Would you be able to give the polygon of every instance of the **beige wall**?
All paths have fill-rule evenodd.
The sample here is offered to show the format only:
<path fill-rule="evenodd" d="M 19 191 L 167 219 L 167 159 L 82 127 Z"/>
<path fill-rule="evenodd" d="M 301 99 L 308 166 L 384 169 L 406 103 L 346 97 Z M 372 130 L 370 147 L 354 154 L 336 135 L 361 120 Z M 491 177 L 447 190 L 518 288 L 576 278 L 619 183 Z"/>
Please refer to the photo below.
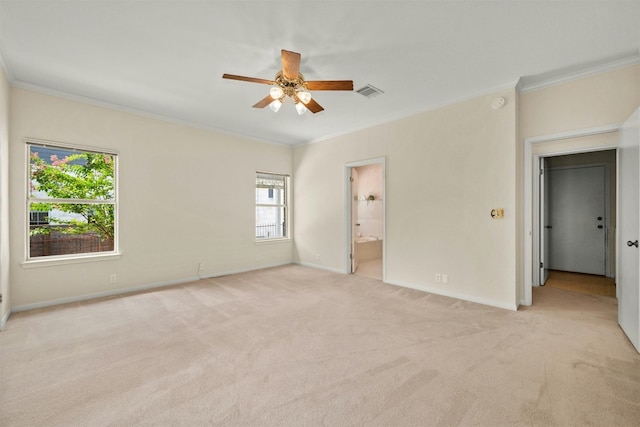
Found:
<path fill-rule="evenodd" d="M 210 276 L 292 262 L 292 246 L 291 241 L 255 244 L 255 171 L 262 170 L 291 174 L 292 153 L 289 147 L 263 143 L 180 125 L 21 89 L 13 88 L 11 100 L 10 174 L 10 222 L 11 230 L 12 306 L 21 309 L 87 296 L 113 293 L 142 286 L 174 283 L 196 278 L 198 274 Z M 119 177 L 120 259 L 86 263 L 30 268 L 24 265 L 26 225 L 25 198 L 26 180 L 25 137 L 117 150 L 119 154 Z M 117 283 L 109 284 L 110 274 L 117 274 Z M 199 262 L 205 263 L 205 270 L 198 272 Z"/>
<path fill-rule="evenodd" d="M 516 174 L 515 178 L 516 192 L 516 218 L 513 231 L 515 235 L 516 245 L 515 251 L 516 257 L 516 296 L 517 304 L 521 304 L 526 300 L 525 295 L 525 281 L 525 268 L 524 264 L 525 254 L 525 234 L 523 231 L 525 228 L 525 217 L 524 213 L 525 207 L 524 180 L 524 163 L 522 160 L 524 157 L 524 146 L 522 143 L 520 120 L 521 112 L 521 102 L 520 93 L 517 91 L 515 95 L 516 101 L 515 124 L 516 128 L 516 149 L 515 166 Z"/>
<path fill-rule="evenodd" d="M 197 263 L 205 262 L 204 277 L 295 261 L 335 271 L 347 272 L 347 220 L 345 164 L 375 158 L 386 158 L 386 282 L 513 309 L 522 297 L 524 247 L 527 241 L 524 228 L 523 141 L 528 138 L 620 123 L 640 104 L 640 66 L 636 65 L 555 86 L 519 94 L 510 89 L 294 149 L 193 128 L 20 89 L 9 89 L 3 74 L 0 79 L 0 106 L 10 104 L 9 140 L 10 172 L 9 200 L 11 268 L 11 306 L 19 309 L 146 286 L 179 282 L 197 277 Z M 30 268 L 23 266 L 26 239 L 25 198 L 26 179 L 25 136 L 120 151 L 120 260 Z M 255 244 L 253 237 L 254 213 L 254 173 L 257 169 L 292 174 L 294 243 Z M 492 208 L 505 208 L 505 220 L 492 220 L 488 215 Z M 503 95 L 508 101 L 503 109 L 491 110 L 491 100 Z M 8 296 L 9 269 L 2 265 L 3 293 Z M 450 283 L 434 283 L 435 274 L 448 274 Z M 117 284 L 108 283 L 111 273 L 119 275 Z M 563 141 L 559 144 L 575 149 L 575 141 Z M 6 108 L 0 111 L 0 120 L 7 120 Z M 0 255 L 7 264 L 8 251 Z M 9 304 L 3 303 L 3 316 Z"/>
<path fill-rule="evenodd" d="M 503 91 L 317 143 L 294 149 L 295 257 L 301 263 L 337 271 L 347 272 L 346 246 L 348 242 L 345 191 L 345 164 L 373 158 L 386 157 L 386 199 L 386 282 L 513 309 L 516 305 L 517 264 L 516 259 L 516 89 L 508 89 Z M 490 218 L 491 208 L 505 208 L 505 219 L 496 221 Z M 490 103 L 500 95 L 508 101 L 503 109 L 493 110 Z M 435 274 L 448 274 L 449 284 L 435 283 Z"/>
<path fill-rule="evenodd" d="M 638 105 L 640 93 L 640 65 L 633 65 L 608 72 L 521 94 L 520 123 L 520 137 L 523 139 L 609 125 L 619 125 L 634 112 Z"/>
<path fill-rule="evenodd" d="M 519 138 L 522 145 L 527 141 L 545 141 L 531 143 L 531 152 L 529 168 L 532 174 L 536 169 L 536 156 L 543 156 L 599 150 L 616 146 L 618 137 L 616 132 L 579 137 L 563 138 L 562 135 L 577 135 L 583 132 L 589 133 L 593 129 L 613 129 L 624 122 L 640 104 L 640 65 L 632 65 L 626 67 L 520 94 L 519 123 Z M 535 231 L 524 226 L 518 230 L 519 237 L 524 243 L 524 251 L 535 252 Z M 529 204 L 531 211 L 523 213 L 530 218 L 535 218 L 535 190 L 523 188 L 523 194 L 529 199 L 524 201 Z M 532 254 L 529 258 L 524 258 L 525 268 L 533 269 L 536 259 Z M 528 176 L 530 186 L 534 186 L 535 179 Z M 530 282 L 531 278 L 525 277 L 525 284 Z M 524 170 L 524 155 L 522 166 Z"/>
<path fill-rule="evenodd" d="M 0 305 L 0 327 L 1 329 L 9 314 L 10 308 L 10 291 L 9 287 L 10 279 L 9 222 L 9 133 L 9 103 L 10 89 L 4 71 L 0 65 L 0 292 L 3 297 L 2 303 Z"/>

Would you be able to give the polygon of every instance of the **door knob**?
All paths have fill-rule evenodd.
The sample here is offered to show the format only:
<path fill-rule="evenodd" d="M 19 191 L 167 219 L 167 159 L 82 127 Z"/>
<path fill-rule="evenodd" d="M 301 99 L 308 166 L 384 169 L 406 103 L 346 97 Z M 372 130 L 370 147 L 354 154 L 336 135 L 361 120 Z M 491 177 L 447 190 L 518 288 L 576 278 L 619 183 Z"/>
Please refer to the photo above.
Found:
<path fill-rule="evenodd" d="M 627 246 L 631 247 L 632 246 L 638 247 L 639 245 L 639 244 L 638 240 L 634 240 L 636 241 L 631 242 L 633 241 L 627 241 Z"/>
<path fill-rule="evenodd" d="M 601 217 L 597 217 L 597 220 L 600 221 L 604 218 Z"/>
<path fill-rule="evenodd" d="M 597 227 L 598 229 L 602 229 L 603 227 L 603 225 L 598 225 Z"/>

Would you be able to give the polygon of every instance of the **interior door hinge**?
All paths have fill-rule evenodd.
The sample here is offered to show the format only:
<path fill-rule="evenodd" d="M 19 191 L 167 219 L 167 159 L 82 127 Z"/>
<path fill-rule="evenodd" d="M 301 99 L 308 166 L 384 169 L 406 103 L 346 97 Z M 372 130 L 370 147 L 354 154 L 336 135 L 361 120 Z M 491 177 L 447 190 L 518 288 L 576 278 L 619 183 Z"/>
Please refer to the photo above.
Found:
<path fill-rule="evenodd" d="M 354 178 L 352 177 L 350 177 L 350 182 L 354 182 Z"/>
<path fill-rule="evenodd" d="M 352 259 L 353 261 L 354 257 L 353 253 L 352 252 L 350 255 L 350 259 Z"/>
<path fill-rule="evenodd" d="M 539 268 L 543 268 L 543 262 L 540 262 L 539 267 Z"/>

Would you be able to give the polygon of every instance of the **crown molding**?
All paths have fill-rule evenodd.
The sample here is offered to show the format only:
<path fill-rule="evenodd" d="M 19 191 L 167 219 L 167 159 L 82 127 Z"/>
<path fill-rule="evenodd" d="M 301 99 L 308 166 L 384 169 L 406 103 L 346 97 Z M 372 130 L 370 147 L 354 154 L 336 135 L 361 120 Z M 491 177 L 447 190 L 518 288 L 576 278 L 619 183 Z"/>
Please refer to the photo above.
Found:
<path fill-rule="evenodd" d="M 614 59 L 579 67 L 572 67 L 533 76 L 524 76 L 519 79 L 516 85 L 516 88 L 520 94 L 562 84 L 587 77 L 622 68 L 629 66 L 640 64 L 640 52 L 635 53 Z"/>
<path fill-rule="evenodd" d="M 6 77 L 10 84 L 12 84 L 15 80 L 13 74 L 8 66 L 6 61 L 4 59 L 5 55 L 4 54 L 4 48 L 1 41 L 0 42 L 0 67 L 4 72 Z"/>
<path fill-rule="evenodd" d="M 190 128 L 213 132 L 230 137 L 255 142 L 287 148 L 291 148 L 290 144 L 259 138 L 249 135 L 185 120 L 146 111 L 88 97 L 69 93 L 50 88 L 21 81 L 10 81 L 11 86 L 17 89 L 21 89 L 70 101 L 78 102 L 98 107 L 146 118 L 160 121 Z"/>
<path fill-rule="evenodd" d="M 293 149 L 329 140 L 346 135 L 349 135 L 363 130 L 409 118 L 468 101 L 491 95 L 498 95 L 506 91 L 512 90 L 517 87 L 518 80 L 499 85 L 458 97 L 452 98 L 440 103 L 433 103 L 416 110 L 400 110 L 379 118 L 376 122 L 368 121 L 341 131 L 325 135 L 321 137 L 298 143 L 292 145 Z"/>

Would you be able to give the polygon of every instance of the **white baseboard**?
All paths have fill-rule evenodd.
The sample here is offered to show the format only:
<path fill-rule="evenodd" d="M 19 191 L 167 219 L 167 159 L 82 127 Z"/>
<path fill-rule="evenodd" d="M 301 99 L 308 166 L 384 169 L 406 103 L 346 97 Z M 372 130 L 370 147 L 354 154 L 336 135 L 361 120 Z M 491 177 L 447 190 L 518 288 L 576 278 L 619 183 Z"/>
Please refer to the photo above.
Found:
<path fill-rule="evenodd" d="M 305 262 L 294 262 L 294 264 L 297 264 L 303 266 L 332 272 L 340 274 L 346 274 L 345 271 L 338 269 L 321 265 Z"/>
<path fill-rule="evenodd" d="M 267 264 L 248 268 L 231 270 L 221 272 L 217 272 L 212 275 L 207 275 L 201 276 L 197 279 L 206 279 L 213 278 L 235 274 L 243 273 L 265 269 L 270 268 L 278 267 L 293 264 L 290 262 L 286 262 L 280 263 Z"/>
<path fill-rule="evenodd" d="M 12 307 L 0 322 L 0 330 L 4 327 L 11 313 L 30 310 L 106 297 L 120 295 L 187 283 L 200 280 L 276 267 L 291 264 L 288 262 L 265 265 L 253 268 L 231 270 L 222 272 L 218 272 L 211 276 L 197 277 L 191 277 L 170 281 L 153 283 L 127 288 L 117 289 L 83 295 L 52 300 Z M 412 289 L 490 306 L 515 311 L 517 310 L 517 305 L 467 295 L 454 292 L 444 292 L 440 289 L 436 289 L 425 285 L 393 281 L 384 281 L 388 284 Z M 346 274 L 345 272 L 335 268 L 304 262 L 294 262 L 294 264 L 340 274 Z"/>
<path fill-rule="evenodd" d="M 287 263 L 270 264 L 252 268 L 232 270 L 221 272 L 217 272 L 213 275 L 196 277 L 188 277 L 171 281 L 151 283 L 132 287 L 110 290 L 94 293 L 40 302 L 13 307 L 11 312 L 18 312 L 42 308 L 64 304 L 85 301 L 100 298 L 114 296 L 166 287 L 170 286 L 183 284 L 200 280 L 241 273 L 290 264 L 288 261 Z"/>
<path fill-rule="evenodd" d="M 517 311 L 517 304 L 507 304 L 503 302 L 462 294 L 454 292 L 447 292 L 440 289 L 430 287 L 426 285 L 401 282 L 384 281 L 387 283 L 393 285 L 422 291 L 434 294 L 471 302 L 513 311 Z"/>
<path fill-rule="evenodd" d="M 454 292 L 445 292 L 440 289 L 430 287 L 426 285 L 386 280 L 383 282 L 391 285 L 413 289 L 434 294 L 471 302 L 512 311 L 517 311 L 519 305 L 513 304 L 505 304 L 504 302 L 471 296 Z M 333 268 L 305 262 L 296 262 L 296 264 L 317 269 L 324 270 L 340 274 L 348 274 L 343 271 Z"/>
<path fill-rule="evenodd" d="M 126 288 L 117 289 L 88 294 L 45 301 L 18 306 L 12 308 L 12 312 L 18 312 L 36 309 L 65 304 L 90 300 L 100 298 L 121 295 L 175 285 L 186 283 L 199 280 L 197 277 L 192 277 L 170 281 L 148 284 Z"/>
<path fill-rule="evenodd" d="M 0 321 L 0 331 L 3 330 L 12 312 L 11 308 L 6 314 Z"/>

